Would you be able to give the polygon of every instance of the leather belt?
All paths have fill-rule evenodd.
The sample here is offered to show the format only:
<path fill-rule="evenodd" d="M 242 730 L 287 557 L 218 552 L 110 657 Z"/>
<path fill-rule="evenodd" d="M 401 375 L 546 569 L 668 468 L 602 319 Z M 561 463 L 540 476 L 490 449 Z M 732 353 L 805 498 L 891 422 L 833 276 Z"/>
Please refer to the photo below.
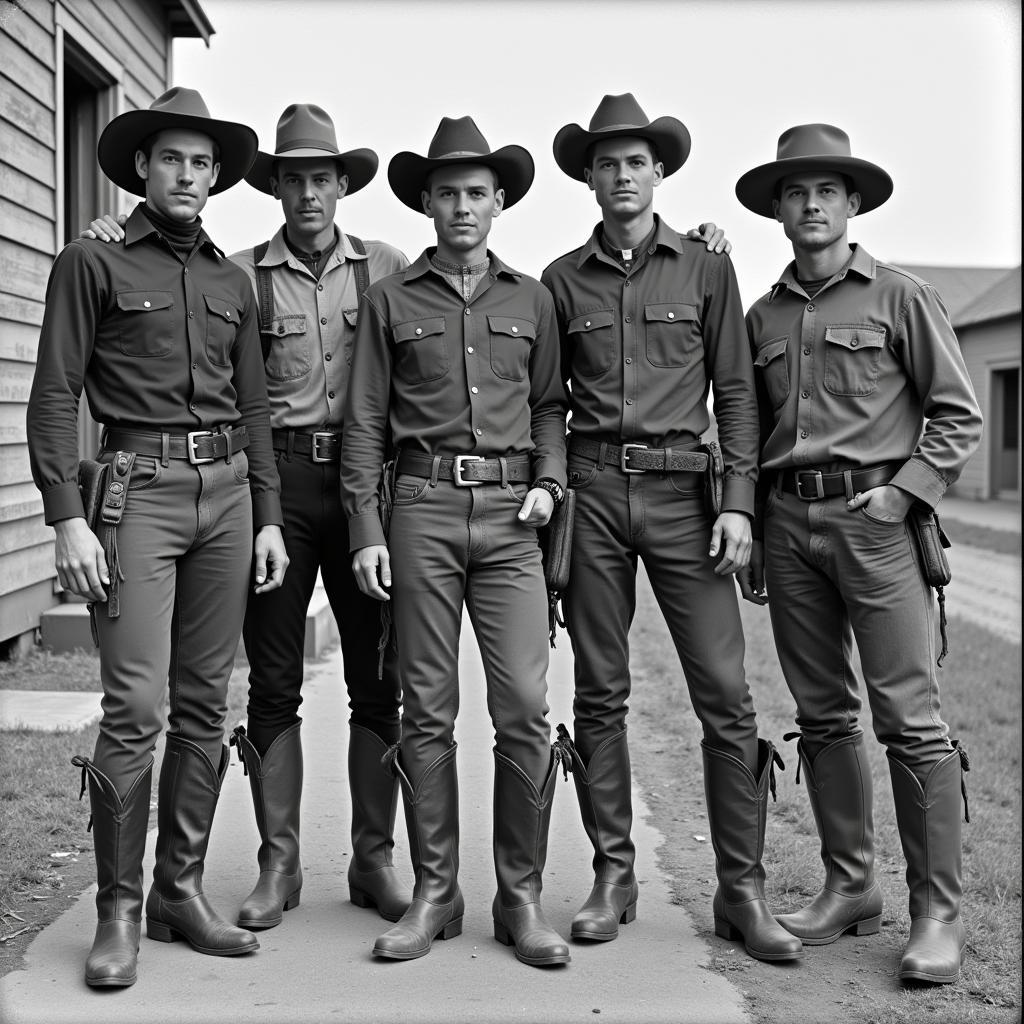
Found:
<path fill-rule="evenodd" d="M 342 435 L 340 431 L 327 430 L 308 432 L 301 432 L 286 428 L 280 429 L 274 428 L 272 432 L 272 442 L 275 450 L 285 452 L 290 456 L 294 453 L 307 456 L 315 463 L 336 463 L 340 461 Z"/>
<path fill-rule="evenodd" d="M 399 455 L 396 467 L 397 474 L 409 474 L 427 478 L 449 481 L 460 487 L 471 487 L 486 483 L 527 482 L 531 479 L 530 457 L 525 455 L 486 458 L 474 455 L 436 456 L 406 451 Z"/>
<path fill-rule="evenodd" d="M 901 467 L 903 463 L 885 463 L 847 471 L 824 473 L 815 469 L 786 469 L 777 474 L 776 485 L 783 491 L 794 494 L 803 501 L 810 502 L 838 496 L 853 497 L 856 493 L 889 483 Z"/>
<path fill-rule="evenodd" d="M 171 459 L 186 459 L 193 465 L 207 464 L 219 459 L 230 459 L 231 455 L 248 447 L 249 441 L 246 427 L 242 426 L 236 429 L 229 428 L 221 432 L 208 430 L 191 431 L 184 435 L 177 435 L 156 431 L 141 431 L 111 427 L 105 428 L 102 440 L 103 447 L 108 450 L 122 450 L 134 452 L 138 455 L 158 457 L 162 460 Z"/>
<path fill-rule="evenodd" d="M 670 448 L 652 448 L 640 443 L 626 443 L 620 446 L 571 435 L 569 441 L 569 454 L 582 456 L 597 462 L 600 469 L 607 465 L 616 465 L 623 473 L 632 474 L 650 471 L 661 472 L 687 472 L 704 473 L 709 465 L 707 453 L 688 450 L 677 450 Z"/>

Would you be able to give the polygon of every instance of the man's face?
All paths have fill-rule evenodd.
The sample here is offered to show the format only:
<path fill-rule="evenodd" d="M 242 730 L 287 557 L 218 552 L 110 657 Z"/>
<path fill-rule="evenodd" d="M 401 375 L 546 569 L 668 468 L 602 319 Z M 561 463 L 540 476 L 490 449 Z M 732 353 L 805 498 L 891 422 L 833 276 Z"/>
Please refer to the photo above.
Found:
<path fill-rule="evenodd" d="M 146 181 L 146 201 L 158 212 L 171 219 L 185 223 L 193 221 L 206 204 L 210 188 L 216 183 L 220 168 L 213 158 L 214 145 L 212 139 L 199 132 L 182 129 L 170 129 L 159 132 L 154 139 L 149 157 L 140 150 L 135 153 L 136 172 Z"/>
<path fill-rule="evenodd" d="M 584 172 L 587 183 L 594 192 L 598 203 L 604 213 L 622 219 L 631 219 L 646 212 L 653 206 L 653 191 L 663 180 L 663 164 L 655 160 L 649 142 L 639 138 L 623 137 L 597 142 L 589 165 Z"/>
<path fill-rule="evenodd" d="M 781 181 L 780 198 L 773 203 L 776 219 L 783 224 L 785 233 L 795 248 L 808 252 L 820 251 L 846 239 L 848 220 L 856 214 L 860 206 L 860 193 L 854 192 L 848 193 L 843 177 L 833 171 L 821 171 L 788 176 Z"/>
<path fill-rule="evenodd" d="M 422 194 L 424 212 L 433 220 L 440 248 L 457 253 L 468 253 L 480 248 L 485 248 L 492 221 L 502 210 L 505 192 L 496 186 L 494 173 L 487 166 L 469 165 L 451 165 L 433 171 Z"/>
<path fill-rule="evenodd" d="M 292 236 L 316 235 L 333 226 L 338 201 L 345 195 L 348 183 L 348 175 L 340 175 L 337 162 L 329 159 L 304 158 L 280 160 L 275 166 L 276 176 L 270 179 L 274 197 L 281 200 L 286 224 Z"/>

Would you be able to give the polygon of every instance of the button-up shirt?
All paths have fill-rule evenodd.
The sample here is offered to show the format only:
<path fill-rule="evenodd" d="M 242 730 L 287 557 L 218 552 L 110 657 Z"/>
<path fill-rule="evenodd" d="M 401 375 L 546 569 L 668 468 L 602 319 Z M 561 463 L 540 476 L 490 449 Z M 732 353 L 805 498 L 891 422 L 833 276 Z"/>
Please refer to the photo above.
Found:
<path fill-rule="evenodd" d="M 124 242 L 111 244 L 76 238 L 58 254 L 49 278 L 35 374 L 27 412 L 28 443 L 33 477 L 43 496 L 45 522 L 84 515 L 78 487 L 78 404 L 84 386 L 94 418 L 103 425 L 182 434 L 197 430 L 246 426 L 250 441 L 247 449 L 255 525 L 281 524 L 280 488 L 271 445 L 269 415 L 253 291 L 244 274 L 218 250 L 203 230 L 187 260 L 180 257 L 156 231 L 139 204 L 126 222 Z"/>
<path fill-rule="evenodd" d="M 299 430 L 341 427 L 344 417 L 344 403 L 358 314 L 358 297 L 354 262 L 365 261 L 370 282 L 407 268 L 409 262 L 399 250 L 381 241 L 366 241 L 366 255 L 358 254 L 342 232 L 319 278 L 288 248 L 283 225 L 273 238 L 259 266 L 270 267 L 274 301 L 269 350 L 265 365 L 272 427 Z M 254 250 L 250 248 L 232 255 L 231 259 L 246 272 L 255 290 Z"/>
<path fill-rule="evenodd" d="M 877 261 L 857 244 L 847 265 L 810 298 L 797 280 L 792 263 L 769 292 L 752 306 L 747 316 L 750 350 L 755 364 L 762 425 L 762 469 L 766 471 L 805 467 L 838 472 L 883 462 L 903 462 L 892 483 L 933 507 L 957 477 L 981 438 L 982 418 L 954 331 L 935 288 L 903 270 Z M 765 471 L 765 487 L 775 474 Z"/>
<path fill-rule="evenodd" d="M 753 379 L 746 344 L 741 303 L 734 269 L 727 255 L 709 253 L 703 243 L 687 240 L 657 217 L 657 228 L 643 258 L 627 270 L 603 251 L 600 224 L 585 245 L 553 262 L 540 278 L 553 294 L 562 347 L 564 377 L 571 381 L 571 431 L 615 443 L 634 442 L 656 447 L 693 447 L 711 424 L 706 401 L 713 385 L 714 407 L 726 470 L 723 509 L 752 514 L 757 465 L 757 421 Z"/>
<path fill-rule="evenodd" d="M 396 448 L 434 455 L 471 454 L 486 457 L 531 454 L 533 478 L 550 478 L 565 487 L 565 390 L 559 374 L 559 344 L 550 294 L 536 281 L 509 268 L 489 252 L 490 268 L 467 303 L 430 261 L 433 249 L 426 250 L 406 271 L 370 286 L 361 305 L 348 393 L 341 464 L 342 503 L 349 520 L 351 550 L 385 542 L 379 515 L 377 492 L 389 429 Z"/>

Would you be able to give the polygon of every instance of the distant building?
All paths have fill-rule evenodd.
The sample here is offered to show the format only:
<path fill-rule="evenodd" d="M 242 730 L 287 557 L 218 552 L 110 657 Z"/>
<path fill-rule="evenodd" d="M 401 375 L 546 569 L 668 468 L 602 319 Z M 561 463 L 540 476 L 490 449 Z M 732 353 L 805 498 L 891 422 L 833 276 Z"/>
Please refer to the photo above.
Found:
<path fill-rule="evenodd" d="M 199 37 L 208 43 L 213 29 L 197 0 L 0 0 L 0 644 L 38 627 L 41 613 L 61 600 L 53 566 L 53 531 L 44 525 L 41 499 L 31 480 L 25 430 L 25 410 L 34 369 L 46 284 L 54 255 L 96 214 L 121 208 L 117 190 L 100 172 L 95 158 L 98 134 L 110 119 L 123 111 L 146 107 L 172 84 L 172 42 L 175 37 Z M 98 438 L 95 426 L 83 409 L 79 436 L 83 454 L 94 455 Z"/>
<path fill-rule="evenodd" d="M 1021 268 L 969 268 L 907 265 L 896 263 L 935 286 L 949 313 L 986 422 L 982 443 L 950 493 L 973 499 L 999 498 L 1021 500 Z"/>

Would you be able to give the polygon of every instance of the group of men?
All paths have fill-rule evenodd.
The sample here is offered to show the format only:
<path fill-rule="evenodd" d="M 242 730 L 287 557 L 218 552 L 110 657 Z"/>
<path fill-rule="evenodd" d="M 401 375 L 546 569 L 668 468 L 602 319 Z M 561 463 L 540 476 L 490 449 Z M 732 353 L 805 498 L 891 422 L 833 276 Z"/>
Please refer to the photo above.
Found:
<path fill-rule="evenodd" d="M 556 770 L 571 770 L 594 857 L 594 888 L 570 926 L 574 941 L 612 941 L 637 910 L 626 719 L 637 563 L 642 558 L 676 647 L 703 736 L 705 790 L 719 885 L 713 900 L 715 930 L 763 961 L 793 961 L 810 945 L 879 930 L 882 898 L 873 874 L 871 781 L 859 722 L 858 646 L 876 734 L 887 749 L 910 889 L 911 933 L 899 977 L 939 983 L 956 981 L 963 944 L 959 823 L 963 752 L 939 716 L 931 601 L 904 517 L 914 502 L 933 508 L 978 443 L 982 423 L 955 337 L 933 288 L 848 242 L 847 219 L 884 203 L 893 185 L 881 167 L 852 156 L 848 136 L 830 125 L 798 125 L 781 136 L 776 159 L 743 175 L 736 194 L 749 210 L 781 221 L 796 259 L 745 318 L 722 232 L 679 234 L 653 211 L 654 190 L 687 161 L 691 136 L 675 117 L 650 120 L 632 95 L 605 96 L 587 127 L 565 125 L 553 141 L 557 166 L 595 192 L 602 219 L 584 245 L 549 264 L 539 282 L 504 264 L 487 245 L 493 220 L 529 193 L 535 164 L 520 145 L 492 150 L 472 118 L 443 118 L 425 155 L 402 151 L 387 168 L 395 197 L 432 220 L 437 239 L 411 265 L 394 247 L 344 234 L 334 226 L 337 202 L 373 179 L 378 159 L 370 149 L 340 150 L 331 117 L 313 104 L 290 105 L 279 119 L 275 152 L 260 152 L 250 128 L 211 118 L 199 94 L 179 87 L 107 125 L 98 162 L 117 185 L 144 198 L 121 229 L 108 219 L 62 250 L 52 270 L 28 421 L 33 473 L 55 532 L 60 584 L 96 603 L 104 710 L 94 756 L 75 758 L 89 782 L 99 887 L 97 933 L 85 967 L 91 987 L 134 983 L 143 903 L 142 867 L 152 764 L 168 679 L 171 712 L 160 778 L 156 866 L 145 908 L 148 936 L 219 956 L 249 953 L 300 899 L 302 623 L 318 571 L 338 622 L 350 707 L 351 899 L 393 924 L 372 947 L 379 958 L 414 959 L 462 931 L 456 744 L 459 628 L 465 606 L 480 644 L 494 730 L 494 935 L 529 966 L 568 964 L 571 947 L 543 917 L 541 891 Z M 796 703 L 800 758 L 822 844 L 824 886 L 805 909 L 775 918 L 765 899 L 762 851 L 777 752 L 756 730 L 734 575 L 745 599 L 769 605 L 782 667 Z M 223 740 L 227 684 L 239 631 L 250 659 L 248 722 L 230 737 L 249 776 L 259 834 L 258 881 L 232 925 L 204 899 L 201 871 L 229 751 Z M 574 544 L 564 612 L 575 661 L 574 729 L 552 742 L 547 713 L 547 594 L 538 535 L 570 488 L 575 492 Z M 200 227 L 206 197 L 242 180 L 281 201 L 285 224 L 272 239 L 225 260 Z M 83 387 L 104 430 L 100 457 L 125 495 L 114 564 L 86 523 L 78 488 L 77 407 Z M 408 893 L 392 865 L 397 800 L 404 804 L 415 887 Z M 708 396 L 712 389 L 723 468 L 720 501 L 709 502 Z M 125 599 L 103 610 L 112 583 Z"/>

